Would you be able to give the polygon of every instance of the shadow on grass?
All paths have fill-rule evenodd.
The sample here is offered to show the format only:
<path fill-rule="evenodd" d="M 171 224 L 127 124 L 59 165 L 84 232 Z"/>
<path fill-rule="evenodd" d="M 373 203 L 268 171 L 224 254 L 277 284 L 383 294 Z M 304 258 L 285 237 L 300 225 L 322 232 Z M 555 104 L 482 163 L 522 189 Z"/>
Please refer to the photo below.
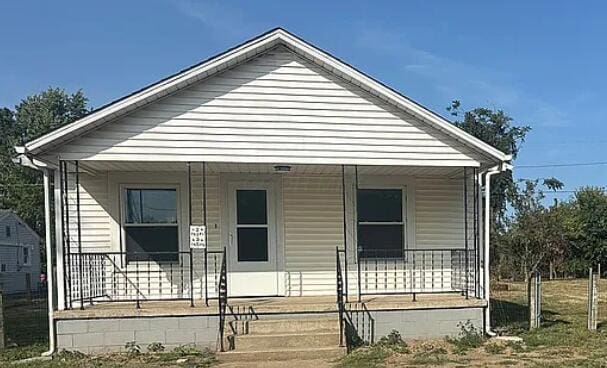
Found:
<path fill-rule="evenodd" d="M 498 329 L 508 330 L 521 329 L 527 329 L 529 322 L 529 309 L 527 305 L 520 303 L 498 299 L 491 299 L 491 322 L 492 326 Z M 544 309 L 542 312 L 542 326 L 547 327 L 562 324 L 566 325 L 572 323 L 558 317 L 559 315 L 553 311 Z"/>

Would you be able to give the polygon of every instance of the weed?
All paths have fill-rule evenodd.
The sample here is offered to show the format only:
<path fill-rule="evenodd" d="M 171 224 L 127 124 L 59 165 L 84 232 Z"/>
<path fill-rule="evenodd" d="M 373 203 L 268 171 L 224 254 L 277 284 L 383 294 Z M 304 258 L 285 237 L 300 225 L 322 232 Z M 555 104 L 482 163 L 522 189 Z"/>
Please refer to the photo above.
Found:
<path fill-rule="evenodd" d="M 418 352 L 414 354 L 413 358 L 411 360 L 412 364 L 423 365 L 442 365 L 450 361 L 447 356 L 448 352 L 445 348 L 432 345 L 434 344 L 424 344 Z"/>
<path fill-rule="evenodd" d="M 456 337 L 446 337 L 446 340 L 454 346 L 454 351 L 459 354 L 464 353 L 470 349 L 478 348 L 478 347 L 482 346 L 486 339 L 481 330 L 475 327 L 470 320 L 469 320 L 464 323 L 458 323 L 458 327 L 460 328 L 460 331 Z"/>
<path fill-rule="evenodd" d="M 140 355 L 141 353 L 141 347 L 134 341 L 130 341 L 126 343 L 125 346 L 126 351 L 129 356 L 133 356 Z"/>
<path fill-rule="evenodd" d="M 162 343 L 158 342 L 152 342 L 154 343 L 150 343 L 147 347 L 147 351 L 149 352 L 156 353 L 163 352 L 165 349 L 164 345 Z"/>
<path fill-rule="evenodd" d="M 373 345 L 358 347 L 349 354 L 340 360 L 338 367 L 366 368 L 379 367 L 383 367 L 385 359 L 394 354 L 407 354 L 410 352 L 408 346 L 403 340 L 401 334 L 396 330 L 392 330 L 389 334 L 379 339 L 379 341 Z"/>
<path fill-rule="evenodd" d="M 490 343 L 486 345 L 485 344 L 484 350 L 489 354 L 502 354 L 506 351 L 507 347 L 507 345 L 506 344 L 498 343 Z"/>
<path fill-rule="evenodd" d="M 406 343 L 402 338 L 400 332 L 396 330 L 392 330 L 389 334 L 381 338 L 377 343 L 378 346 L 385 348 L 385 349 L 395 353 L 406 354 L 410 352 Z"/>
<path fill-rule="evenodd" d="M 514 352 L 516 353 L 520 353 L 525 351 L 525 348 L 522 342 L 509 341 L 504 344 Z"/>

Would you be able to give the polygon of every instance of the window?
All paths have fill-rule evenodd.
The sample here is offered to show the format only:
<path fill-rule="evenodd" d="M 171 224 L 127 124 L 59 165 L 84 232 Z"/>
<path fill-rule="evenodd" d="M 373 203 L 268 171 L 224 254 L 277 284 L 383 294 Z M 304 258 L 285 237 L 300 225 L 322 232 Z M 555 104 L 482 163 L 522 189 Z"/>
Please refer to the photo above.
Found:
<path fill-rule="evenodd" d="M 124 195 L 125 209 L 124 228 L 127 260 L 134 261 L 152 260 L 157 261 L 178 261 L 178 245 L 179 237 L 178 233 L 177 190 L 173 188 L 126 188 Z"/>
<path fill-rule="evenodd" d="M 23 265 L 28 266 L 31 264 L 30 253 L 30 248 L 28 247 L 23 247 L 22 249 L 23 261 Z"/>
<path fill-rule="evenodd" d="M 5 228 L 5 234 L 7 238 L 11 237 L 11 227 L 7 225 Z"/>
<path fill-rule="evenodd" d="M 267 194 L 265 190 L 237 190 L 237 206 L 236 210 L 237 230 L 237 254 L 239 262 L 268 262 L 268 227 L 267 200 Z"/>
<path fill-rule="evenodd" d="M 359 189 L 357 193 L 358 247 L 361 252 L 361 257 L 368 258 L 395 258 L 403 256 L 405 232 L 405 225 L 403 213 L 403 189 Z"/>
<path fill-rule="evenodd" d="M 0 268 L 0 272 L 6 272 L 6 264 L 1 264 Z"/>

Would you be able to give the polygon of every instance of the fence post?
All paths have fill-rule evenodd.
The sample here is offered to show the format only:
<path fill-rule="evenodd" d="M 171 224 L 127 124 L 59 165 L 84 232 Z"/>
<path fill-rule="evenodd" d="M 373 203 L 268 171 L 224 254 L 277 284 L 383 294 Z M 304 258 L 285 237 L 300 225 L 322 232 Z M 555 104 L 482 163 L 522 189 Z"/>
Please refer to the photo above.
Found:
<path fill-rule="evenodd" d="M 529 317 L 529 330 L 535 329 L 540 327 L 541 321 L 541 274 L 537 271 L 529 278 L 528 287 Z"/>
<path fill-rule="evenodd" d="M 3 292 L 4 291 L 0 290 L 0 349 L 4 349 L 5 347 L 5 337 L 4 318 L 4 309 L 3 296 Z"/>
<path fill-rule="evenodd" d="M 25 272 L 25 280 L 26 298 L 27 302 L 31 304 L 32 300 L 32 298 L 31 273 L 27 272 L 26 274 Z"/>
<path fill-rule="evenodd" d="M 599 290 L 600 270 L 600 266 L 599 264 L 597 273 L 595 277 L 592 266 L 589 269 L 588 300 L 588 329 L 592 331 L 596 331 L 598 326 L 598 308 Z"/>

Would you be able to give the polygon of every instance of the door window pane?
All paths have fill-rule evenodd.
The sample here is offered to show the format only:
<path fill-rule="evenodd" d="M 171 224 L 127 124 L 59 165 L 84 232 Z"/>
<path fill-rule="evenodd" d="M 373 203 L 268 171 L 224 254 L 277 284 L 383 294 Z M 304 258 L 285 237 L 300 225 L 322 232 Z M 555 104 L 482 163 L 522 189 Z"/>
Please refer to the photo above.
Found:
<path fill-rule="evenodd" d="M 173 224 L 177 223 L 177 194 L 175 189 L 126 189 L 126 223 L 135 224 L 148 224 L 153 223 L 160 224 Z"/>
<path fill-rule="evenodd" d="M 265 227 L 257 227 L 251 228 L 245 227 L 241 227 L 237 229 L 238 262 L 263 262 L 268 261 L 268 229 Z"/>
<path fill-rule="evenodd" d="M 239 225 L 246 224 L 267 224 L 267 213 L 266 190 L 237 190 L 237 222 Z"/>

